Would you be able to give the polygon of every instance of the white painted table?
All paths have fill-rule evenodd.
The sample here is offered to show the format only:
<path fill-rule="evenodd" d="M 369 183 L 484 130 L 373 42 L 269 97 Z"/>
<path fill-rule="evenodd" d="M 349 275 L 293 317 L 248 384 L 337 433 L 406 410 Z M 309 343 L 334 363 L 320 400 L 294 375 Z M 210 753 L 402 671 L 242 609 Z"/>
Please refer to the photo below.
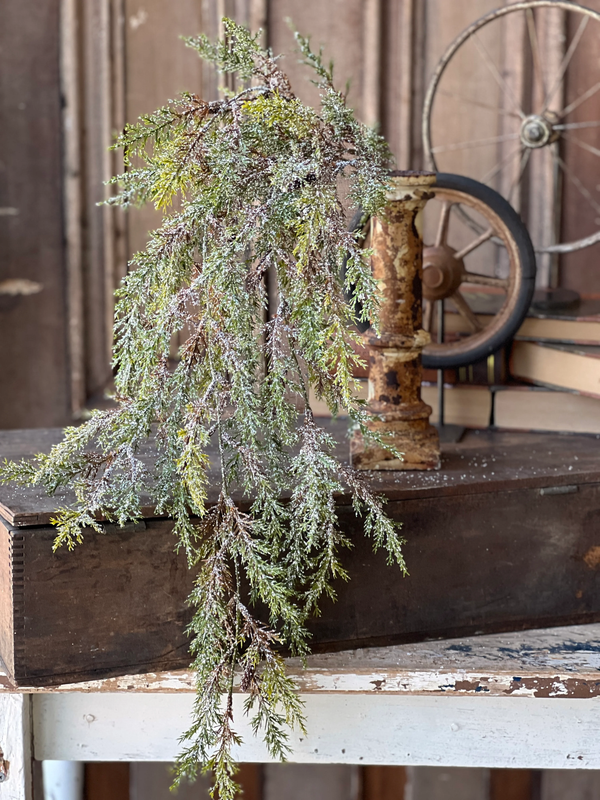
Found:
<path fill-rule="evenodd" d="M 293 752 L 291 762 L 444 766 L 600 769 L 600 624 L 595 624 L 353 651 L 311 657 L 305 670 L 297 660 L 287 662 L 306 706 L 308 736 L 292 734 Z M 192 673 L 183 671 L 118 678 L 46 689 L 0 687 L 0 746 L 10 764 L 9 779 L 0 785 L 0 800 L 31 800 L 31 759 L 70 761 L 173 761 L 178 752 L 178 738 L 188 724 L 194 692 Z M 262 743 L 254 737 L 242 712 L 243 694 L 236 695 L 236 726 L 245 741 L 235 754 L 240 761 L 265 762 L 270 760 Z"/>

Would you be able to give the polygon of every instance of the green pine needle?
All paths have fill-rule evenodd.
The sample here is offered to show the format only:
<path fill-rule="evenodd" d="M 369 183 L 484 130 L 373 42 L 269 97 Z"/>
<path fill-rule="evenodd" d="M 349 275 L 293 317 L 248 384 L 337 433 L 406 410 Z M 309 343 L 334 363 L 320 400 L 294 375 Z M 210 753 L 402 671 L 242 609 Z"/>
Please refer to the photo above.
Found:
<path fill-rule="evenodd" d="M 344 297 L 351 285 L 365 317 L 377 322 L 377 293 L 361 238 L 347 231 L 342 195 L 371 215 L 384 211 L 390 154 L 382 137 L 357 121 L 332 81 L 332 69 L 301 35 L 296 37 L 305 62 L 313 69 L 321 96 L 319 111 L 298 100 L 272 52 L 260 49 L 258 37 L 225 18 L 223 40 L 214 44 L 202 35 L 186 42 L 222 72 L 233 74 L 238 89 L 210 102 L 188 93 L 125 129 L 114 145 L 124 150 L 127 172 L 114 179 L 121 192 L 109 202 L 126 206 L 150 202 L 167 213 L 143 252 L 137 253 L 117 295 L 114 358 L 117 408 L 98 412 L 80 426 L 66 429 L 63 441 L 33 462 L 3 463 L 0 479 L 43 486 L 49 493 L 66 486 L 75 489 L 76 503 L 58 511 L 56 545 L 76 546 L 101 517 L 122 524 L 140 518 L 142 494 L 174 519 L 177 538 L 198 575 L 190 601 L 195 611 L 189 630 L 197 682 L 193 723 L 183 738 L 175 782 L 203 770 L 213 772 L 219 800 L 232 800 L 237 790 L 232 748 L 240 742 L 233 716 L 233 692 L 236 687 L 249 695 L 244 708 L 255 734 L 263 737 L 272 756 L 283 760 L 289 751 L 288 730 L 292 725 L 304 730 L 303 708 L 279 653 L 282 647 L 300 655 L 308 654 L 306 619 L 318 611 L 322 596 L 334 597 L 333 580 L 347 578 L 340 558 L 350 543 L 339 528 L 334 495 L 349 486 L 357 513 L 364 515 L 366 533 L 405 571 L 397 525 L 385 515 L 383 503 L 357 474 L 333 457 L 334 441 L 315 423 L 309 401 L 309 388 L 335 412 L 343 406 L 367 436 L 365 405 L 354 398 L 354 311 Z M 220 496 L 216 505 L 207 506 L 209 444 L 221 453 Z M 267 321 L 266 272 L 278 295 L 278 307 Z M 231 497 L 235 487 L 252 500 L 243 513 Z M 174 336 L 183 341 L 175 364 L 169 357 Z M 258 620 L 251 609 L 254 601 L 267 609 L 268 619 Z M 140 457 L 141 446 L 154 450 L 154 468 Z"/>

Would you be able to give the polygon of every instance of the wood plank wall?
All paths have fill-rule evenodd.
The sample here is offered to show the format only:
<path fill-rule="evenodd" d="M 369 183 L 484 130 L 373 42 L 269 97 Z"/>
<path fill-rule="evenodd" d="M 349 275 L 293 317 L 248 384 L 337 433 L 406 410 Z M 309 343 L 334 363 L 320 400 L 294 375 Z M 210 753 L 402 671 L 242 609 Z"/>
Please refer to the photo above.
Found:
<path fill-rule="evenodd" d="M 9 0 L 2 4 L 0 31 L 0 280 L 28 280 L 38 284 L 41 290 L 34 294 L 0 295 L 0 372 L 2 384 L 0 395 L 0 423 L 1 427 L 49 426 L 61 424 L 69 418 L 69 373 L 67 344 L 65 247 L 63 240 L 61 102 L 59 62 L 59 0 Z"/>
<path fill-rule="evenodd" d="M 119 154 L 106 150 L 117 130 L 187 88 L 213 98 L 219 89 L 216 77 L 178 38 L 203 30 L 217 36 L 221 15 L 227 14 L 254 29 L 263 26 L 265 43 L 284 55 L 284 65 L 303 100 L 316 103 L 316 94 L 297 58 L 287 18 L 334 59 L 339 86 L 350 82 L 349 98 L 361 118 L 370 123 L 379 122 L 402 169 L 423 167 L 420 125 L 424 92 L 431 73 L 448 43 L 470 22 L 506 0 L 312 0 L 37 0 L 5 0 L 0 31 L 1 59 L 0 244 L 0 278 L 23 277 L 41 284 L 42 290 L 34 294 L 0 298 L 3 391 L 0 400 L 0 427 L 59 425 L 76 418 L 86 403 L 101 395 L 111 376 L 113 292 L 127 268 L 127 259 L 146 244 L 148 233 L 161 219 L 152 208 L 126 213 L 97 204 L 111 191 L 102 182 L 120 169 Z M 600 292 L 600 272 L 596 268 L 600 245 L 561 259 L 542 259 L 541 282 L 556 282 L 586 292 Z M 564 185 L 563 235 L 580 236 L 595 224 L 592 209 L 584 209 L 575 184 Z M 449 134 L 481 136 L 497 122 L 457 114 L 451 98 L 435 110 Z M 524 30 L 508 31 L 505 41 L 482 37 L 516 89 L 525 74 L 514 69 L 514 42 L 523 41 Z M 593 38 L 564 92 L 580 92 L 597 60 Z M 529 194 L 520 200 L 532 226 L 549 225 L 542 205 L 538 208 Z M 462 150 L 452 163 L 453 171 L 465 172 L 483 153 Z M 595 155 L 580 149 L 569 154 L 587 172 L 596 168 Z M 477 82 L 479 73 L 467 59 L 455 79 L 459 90 L 462 74 Z M 600 11 L 600 0 L 588 0 L 588 5 Z M 593 98 L 600 119 L 600 92 Z"/>
<path fill-rule="evenodd" d="M 580 291 L 600 295 L 600 242 L 587 249 L 563 256 L 561 260 L 561 285 Z M 587 203 L 583 202 L 576 185 L 567 179 L 563 187 L 563 233 L 574 238 L 588 235 L 591 230 L 600 226 L 600 214 Z M 565 89 L 567 103 L 595 84 L 600 78 L 598 74 L 598 57 L 599 47 L 597 39 L 585 37 L 581 40 L 582 56 L 573 62 L 573 66 L 569 73 L 569 84 Z M 577 175 L 599 175 L 599 163 L 598 156 L 583 149 L 572 141 L 565 141 L 564 161 L 575 163 Z M 600 92 L 589 99 L 584 106 L 580 106 L 572 119 L 575 123 L 579 119 L 593 119 L 600 120 Z M 600 0 L 586 0 L 582 4 L 600 13 Z M 595 188 L 600 190 L 600 179 Z M 600 200 L 600 193 L 595 197 Z"/>
<path fill-rule="evenodd" d="M 60 9 L 63 112 L 63 194 L 69 352 L 71 413 L 76 417 L 88 398 L 102 391 L 111 377 L 110 356 L 112 340 L 113 292 L 125 266 L 117 266 L 117 260 L 126 264 L 123 216 L 113 209 L 99 205 L 110 193 L 104 184 L 119 168 L 119 158 L 108 150 L 114 134 L 124 124 L 123 83 L 123 16 L 121 0 L 62 0 Z"/>

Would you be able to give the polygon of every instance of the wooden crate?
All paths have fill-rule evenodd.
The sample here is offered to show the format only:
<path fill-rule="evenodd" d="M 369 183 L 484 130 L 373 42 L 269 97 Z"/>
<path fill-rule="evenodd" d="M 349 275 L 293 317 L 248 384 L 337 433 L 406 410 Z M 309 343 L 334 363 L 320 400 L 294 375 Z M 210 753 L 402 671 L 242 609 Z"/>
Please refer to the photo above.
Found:
<path fill-rule="evenodd" d="M 600 621 L 600 443 L 595 437 L 483 432 L 469 432 L 463 443 L 446 447 L 441 471 L 426 473 L 372 473 L 372 484 L 389 497 L 388 512 L 404 523 L 409 578 L 401 578 L 396 568 L 386 566 L 384 553 L 374 554 L 349 506 L 349 497 L 340 498 L 340 521 L 355 545 L 342 556 L 352 580 L 338 585 L 338 603 L 323 602 L 322 616 L 311 623 L 314 651 L 415 641 L 431 638 Z M 54 510 L 69 497 L 48 498 L 39 491 L 5 487 L 0 492 L 0 513 L 5 521 L 0 528 L 0 653 L 17 685 L 49 685 L 112 675 L 179 668 L 189 663 L 185 628 L 191 612 L 184 603 L 193 583 L 182 556 L 175 553 L 170 521 L 149 517 L 141 524 L 124 530 L 109 525 L 103 535 L 90 532 L 76 551 L 52 554 L 53 528 L 48 524 Z M 60 431 L 9 431 L 0 434 L 0 456 L 12 457 L 44 450 L 60 437 Z M 343 443 L 344 424 L 330 423 Z"/>

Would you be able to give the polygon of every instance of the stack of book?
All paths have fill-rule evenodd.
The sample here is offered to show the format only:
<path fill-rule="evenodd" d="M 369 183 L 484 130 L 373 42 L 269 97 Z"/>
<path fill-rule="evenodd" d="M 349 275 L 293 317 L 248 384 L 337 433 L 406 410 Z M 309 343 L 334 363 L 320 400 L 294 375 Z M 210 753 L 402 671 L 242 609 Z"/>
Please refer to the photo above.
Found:
<path fill-rule="evenodd" d="M 492 394 L 489 387 L 477 385 L 457 384 L 446 384 L 445 401 L 445 422 L 451 424 L 457 424 L 464 427 L 485 428 L 490 424 L 492 409 Z M 430 382 L 424 382 L 421 387 L 421 395 L 423 400 L 432 407 L 431 422 L 435 424 L 438 420 L 438 399 L 437 386 Z M 330 411 L 325 402 L 315 397 L 311 390 L 311 407 L 316 417 L 331 417 Z M 367 399 L 367 379 L 361 378 L 358 382 L 357 396 L 361 399 Z M 337 417 L 347 417 L 346 411 L 341 409 Z"/>
<path fill-rule="evenodd" d="M 600 434 L 600 300 L 582 299 L 578 305 L 568 309 L 543 311 L 533 308 L 521 326 L 512 345 L 473 365 L 444 372 L 445 394 L 445 423 L 475 428 L 493 426 L 505 429 Z M 423 370 L 422 398 L 432 407 L 432 423 L 438 420 L 437 372 L 432 370 Z M 488 325 L 497 309 L 498 297 L 482 294 L 470 302 L 482 324 Z M 448 309 L 445 318 L 446 331 L 458 335 L 467 332 L 462 317 Z M 328 416 L 329 412 L 325 404 L 317 401 L 312 407 L 317 415 Z M 367 398 L 367 382 L 360 380 L 360 397 Z"/>
<path fill-rule="evenodd" d="M 497 393 L 495 405 L 495 424 L 509 427 L 580 432 L 600 434 L 600 300 L 583 299 L 575 307 L 562 310 L 532 312 L 521 328 L 512 348 L 510 370 L 513 378 L 535 385 L 528 387 L 513 387 Z"/>
<path fill-rule="evenodd" d="M 478 391 L 490 394 L 490 423 L 498 427 L 519 430 L 536 430 L 600 434 L 600 300 L 582 299 L 576 306 L 558 310 L 537 310 L 534 306 L 521 326 L 509 351 L 506 363 L 508 368 L 505 380 L 487 381 L 488 386 L 480 385 L 485 382 L 479 379 Z M 494 312 L 495 297 L 483 295 L 476 300 L 475 307 L 482 325 L 488 324 Z M 447 313 L 446 328 L 458 334 L 462 332 L 463 321 L 457 314 Z M 447 397 L 452 394 L 453 388 L 448 386 Z"/>

